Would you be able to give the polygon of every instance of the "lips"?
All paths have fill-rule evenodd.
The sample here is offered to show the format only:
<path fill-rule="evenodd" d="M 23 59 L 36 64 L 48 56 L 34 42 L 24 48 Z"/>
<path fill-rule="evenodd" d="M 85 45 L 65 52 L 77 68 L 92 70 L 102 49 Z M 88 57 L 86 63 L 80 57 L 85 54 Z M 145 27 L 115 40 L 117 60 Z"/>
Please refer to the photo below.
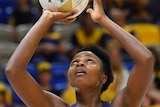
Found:
<path fill-rule="evenodd" d="M 87 74 L 87 72 L 81 69 L 76 69 L 75 74 L 76 75 L 80 75 L 78 76 L 85 75 Z"/>

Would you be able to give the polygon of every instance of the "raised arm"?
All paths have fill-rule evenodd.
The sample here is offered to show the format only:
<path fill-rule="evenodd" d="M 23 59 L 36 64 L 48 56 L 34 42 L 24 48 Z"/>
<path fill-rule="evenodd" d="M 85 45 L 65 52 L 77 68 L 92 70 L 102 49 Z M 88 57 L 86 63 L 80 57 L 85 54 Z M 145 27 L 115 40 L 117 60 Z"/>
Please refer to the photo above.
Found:
<path fill-rule="evenodd" d="M 6 68 L 6 74 L 9 81 L 11 85 L 20 98 L 22 99 L 27 106 L 32 107 L 58 107 L 58 105 L 62 105 L 63 103 L 55 96 L 51 97 L 51 94 L 47 93 L 44 93 L 44 92 L 31 76 L 26 72 L 26 67 L 28 63 L 36 49 L 39 42 L 45 33 L 53 23 L 58 21 L 62 21 L 66 23 L 70 23 L 74 21 L 76 19 L 69 19 L 71 20 L 65 19 L 69 16 L 74 14 L 76 12 L 74 11 L 66 13 L 56 12 L 51 12 L 47 10 L 45 10 L 39 19 L 26 35 L 17 48 L 9 60 L 7 65 Z M 52 102 L 55 102 L 54 105 Z M 52 98 L 54 99 L 50 99 L 51 98 Z"/>
<path fill-rule="evenodd" d="M 124 30 L 119 26 L 107 17 L 104 13 L 102 2 L 101 0 L 94 0 L 94 4 L 93 9 L 88 9 L 87 12 L 91 14 L 92 20 L 97 23 L 104 27 L 106 30 L 110 32 L 111 36 L 118 40 L 121 45 L 129 54 L 133 59 L 135 63 L 135 64 L 131 72 L 126 88 L 119 94 L 116 97 L 112 103 L 112 107 L 139 107 L 149 85 L 151 81 L 153 70 L 154 63 L 154 59 L 150 51 L 145 47 L 133 36 Z"/>

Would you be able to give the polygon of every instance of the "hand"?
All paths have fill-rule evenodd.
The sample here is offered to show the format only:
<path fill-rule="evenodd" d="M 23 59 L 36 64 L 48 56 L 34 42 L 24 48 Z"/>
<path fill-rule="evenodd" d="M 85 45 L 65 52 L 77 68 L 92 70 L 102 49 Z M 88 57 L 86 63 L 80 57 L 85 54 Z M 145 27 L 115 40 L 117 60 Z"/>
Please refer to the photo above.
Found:
<path fill-rule="evenodd" d="M 99 21 L 100 21 L 102 17 L 106 16 L 103 8 L 102 0 L 94 0 L 93 3 L 93 10 L 92 8 L 88 8 L 87 10 L 87 14 L 88 12 L 90 14 L 92 19 L 95 23 L 99 23 Z"/>
<path fill-rule="evenodd" d="M 52 20 L 53 23 L 57 23 L 66 24 L 74 22 L 76 19 L 77 18 L 68 19 L 68 17 L 73 15 L 77 13 L 77 12 L 78 11 L 74 10 L 67 12 L 52 12 L 48 10 L 44 10 L 43 13 L 43 14 L 47 14 Z"/>

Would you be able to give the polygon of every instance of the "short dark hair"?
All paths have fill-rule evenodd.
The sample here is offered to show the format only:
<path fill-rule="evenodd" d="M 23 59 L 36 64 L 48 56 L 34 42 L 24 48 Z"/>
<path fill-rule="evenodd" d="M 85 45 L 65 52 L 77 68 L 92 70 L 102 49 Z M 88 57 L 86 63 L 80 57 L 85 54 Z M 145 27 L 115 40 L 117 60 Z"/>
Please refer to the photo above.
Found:
<path fill-rule="evenodd" d="M 111 82 L 112 84 L 113 80 L 113 73 L 112 72 L 110 58 L 108 52 L 102 48 L 96 45 L 90 45 L 85 47 L 84 47 L 78 50 L 77 53 L 84 51 L 90 51 L 96 55 L 98 57 L 99 57 L 103 64 L 104 70 L 105 75 L 109 78 L 108 79 L 104 85 L 103 86 L 101 90 L 101 92 L 105 91 L 107 89 Z"/>

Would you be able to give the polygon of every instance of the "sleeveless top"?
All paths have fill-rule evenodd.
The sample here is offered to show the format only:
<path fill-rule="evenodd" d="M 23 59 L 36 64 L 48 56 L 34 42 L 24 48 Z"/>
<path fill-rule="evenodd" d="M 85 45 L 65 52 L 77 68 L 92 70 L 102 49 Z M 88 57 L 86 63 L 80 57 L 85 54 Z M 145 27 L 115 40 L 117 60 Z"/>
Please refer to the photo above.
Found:
<path fill-rule="evenodd" d="M 106 102 L 102 102 L 102 107 L 110 107 L 110 103 Z M 76 107 L 78 105 L 76 104 L 75 104 L 70 107 Z"/>

